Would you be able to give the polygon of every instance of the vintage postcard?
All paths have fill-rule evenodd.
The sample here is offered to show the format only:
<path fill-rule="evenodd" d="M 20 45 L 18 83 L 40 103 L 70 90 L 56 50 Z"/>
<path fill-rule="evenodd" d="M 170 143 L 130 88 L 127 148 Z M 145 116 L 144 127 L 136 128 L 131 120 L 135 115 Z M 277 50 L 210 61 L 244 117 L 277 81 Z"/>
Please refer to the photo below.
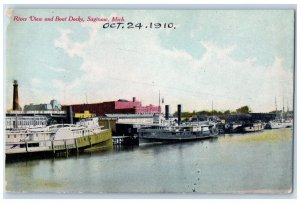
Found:
<path fill-rule="evenodd" d="M 154 9 L 141 10 L 135 9 L 51 9 L 7 8 L 4 18 L 6 38 L 5 45 L 5 133 L 4 137 L 5 155 L 5 192 L 10 193 L 90 193 L 104 194 L 126 193 L 143 194 L 289 194 L 293 192 L 294 95 L 295 45 L 295 11 L 291 9 L 248 10 Z"/>

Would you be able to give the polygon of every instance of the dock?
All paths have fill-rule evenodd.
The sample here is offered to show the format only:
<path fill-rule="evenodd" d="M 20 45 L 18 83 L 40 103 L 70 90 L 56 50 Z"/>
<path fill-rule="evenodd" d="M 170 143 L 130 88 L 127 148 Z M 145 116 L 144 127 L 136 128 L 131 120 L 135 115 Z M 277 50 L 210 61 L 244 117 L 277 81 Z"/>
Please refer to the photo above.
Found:
<path fill-rule="evenodd" d="M 139 137 L 137 136 L 112 136 L 113 145 L 133 145 L 137 144 L 138 146 L 139 142 Z"/>

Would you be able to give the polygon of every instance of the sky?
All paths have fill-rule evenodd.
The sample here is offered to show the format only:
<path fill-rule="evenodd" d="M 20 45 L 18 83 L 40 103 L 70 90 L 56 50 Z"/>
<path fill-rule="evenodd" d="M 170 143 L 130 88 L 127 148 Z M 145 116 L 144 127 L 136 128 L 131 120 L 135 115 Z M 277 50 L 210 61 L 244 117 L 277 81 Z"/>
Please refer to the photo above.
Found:
<path fill-rule="evenodd" d="M 159 105 L 159 95 L 164 98 L 164 104 L 169 104 L 172 112 L 176 111 L 177 104 L 181 104 L 183 111 L 211 110 L 212 106 L 216 110 L 234 110 L 247 104 L 253 112 L 268 112 L 275 109 L 275 97 L 277 101 L 277 108 L 282 110 L 283 100 L 285 108 L 293 109 L 294 35 L 294 12 L 290 10 L 137 10 L 64 9 L 16 9 L 8 12 L 8 21 L 6 31 L 6 59 L 5 70 L 6 108 L 10 110 L 12 103 L 13 79 L 19 80 L 19 97 L 21 106 L 31 103 L 49 103 L 51 99 L 57 99 L 61 104 L 92 103 L 124 99 L 131 100 L 134 96 L 145 105 Z M 142 29 L 103 29 L 103 22 L 51 22 L 13 21 L 15 16 L 28 18 L 34 16 L 43 18 L 55 16 L 66 17 L 81 17 L 86 20 L 89 16 L 103 18 L 124 17 L 125 22 L 142 23 Z M 152 23 L 173 23 L 175 28 L 145 29 Z"/>

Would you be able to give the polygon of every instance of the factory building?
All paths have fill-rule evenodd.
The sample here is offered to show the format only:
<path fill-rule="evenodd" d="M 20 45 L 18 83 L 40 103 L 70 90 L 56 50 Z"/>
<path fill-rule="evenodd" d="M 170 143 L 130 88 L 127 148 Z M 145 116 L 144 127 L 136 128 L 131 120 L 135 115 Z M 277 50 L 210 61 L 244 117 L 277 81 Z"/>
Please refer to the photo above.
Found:
<path fill-rule="evenodd" d="M 63 105 L 62 109 L 66 110 L 70 105 L 72 108 L 73 113 L 83 113 L 84 111 L 88 111 L 91 113 L 96 114 L 96 116 L 103 116 L 106 114 L 153 114 L 160 113 L 161 110 L 159 106 L 150 105 L 146 106 L 142 106 L 142 104 L 139 100 L 138 102 L 134 96 L 132 100 L 133 101 L 123 100 L 125 99 L 120 99 L 116 101 L 111 101 L 99 103 L 85 104 L 83 104 Z"/>
<path fill-rule="evenodd" d="M 51 100 L 49 104 L 33 104 L 25 105 L 24 107 L 24 111 L 60 111 L 61 109 L 61 104 L 56 100 Z"/>

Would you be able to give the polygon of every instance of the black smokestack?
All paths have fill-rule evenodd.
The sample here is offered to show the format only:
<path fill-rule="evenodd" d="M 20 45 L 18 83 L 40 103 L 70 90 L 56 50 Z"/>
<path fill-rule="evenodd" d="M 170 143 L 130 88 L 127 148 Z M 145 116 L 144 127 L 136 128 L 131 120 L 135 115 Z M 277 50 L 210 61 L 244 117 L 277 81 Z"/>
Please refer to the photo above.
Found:
<path fill-rule="evenodd" d="M 165 105 L 165 119 L 168 120 L 169 118 L 169 105 Z"/>
<path fill-rule="evenodd" d="M 73 117 L 72 106 L 68 106 L 67 108 L 67 112 L 68 120 L 70 124 L 73 124 Z"/>
<path fill-rule="evenodd" d="M 177 112 L 178 116 L 178 125 L 182 124 L 181 123 L 181 106 L 179 103 Z"/>
<path fill-rule="evenodd" d="M 13 89 L 13 110 L 21 110 L 19 103 L 18 90 L 18 84 L 17 80 L 14 80 Z"/>

